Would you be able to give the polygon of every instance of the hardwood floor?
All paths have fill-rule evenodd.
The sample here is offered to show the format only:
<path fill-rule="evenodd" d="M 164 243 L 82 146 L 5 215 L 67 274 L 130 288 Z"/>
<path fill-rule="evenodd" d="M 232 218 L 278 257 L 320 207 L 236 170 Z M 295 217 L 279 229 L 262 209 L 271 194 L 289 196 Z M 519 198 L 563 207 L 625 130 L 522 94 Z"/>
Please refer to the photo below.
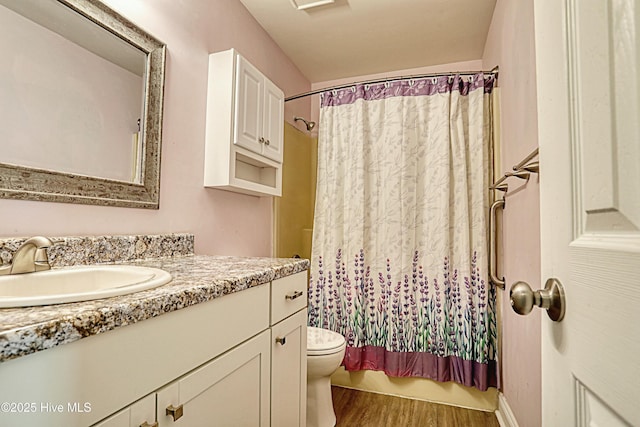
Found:
<path fill-rule="evenodd" d="M 337 419 L 337 427 L 468 427 L 500 427 L 494 413 L 460 408 L 450 406 L 348 389 L 334 386 L 332 390 L 334 406 Z"/>

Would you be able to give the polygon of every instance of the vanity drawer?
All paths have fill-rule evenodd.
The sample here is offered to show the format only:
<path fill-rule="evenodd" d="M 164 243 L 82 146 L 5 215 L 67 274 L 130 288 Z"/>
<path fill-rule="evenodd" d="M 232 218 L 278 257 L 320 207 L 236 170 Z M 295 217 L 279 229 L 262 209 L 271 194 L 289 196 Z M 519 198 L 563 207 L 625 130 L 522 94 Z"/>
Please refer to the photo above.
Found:
<path fill-rule="evenodd" d="M 271 285 L 271 325 L 273 325 L 307 306 L 308 297 L 307 294 L 308 289 L 307 276 L 307 270 L 299 273 L 279 279 L 273 281 Z"/>

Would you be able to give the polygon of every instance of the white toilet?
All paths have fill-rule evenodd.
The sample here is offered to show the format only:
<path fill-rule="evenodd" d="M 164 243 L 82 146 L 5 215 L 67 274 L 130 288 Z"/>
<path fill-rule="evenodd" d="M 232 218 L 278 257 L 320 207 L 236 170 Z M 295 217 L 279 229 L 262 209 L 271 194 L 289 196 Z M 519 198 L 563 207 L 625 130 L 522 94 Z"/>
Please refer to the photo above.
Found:
<path fill-rule="evenodd" d="M 336 332 L 315 327 L 308 327 L 307 332 L 307 427 L 334 427 L 336 423 L 336 417 L 333 407 L 331 391 L 331 376 L 341 364 L 345 353 L 346 341 L 344 337 Z"/>

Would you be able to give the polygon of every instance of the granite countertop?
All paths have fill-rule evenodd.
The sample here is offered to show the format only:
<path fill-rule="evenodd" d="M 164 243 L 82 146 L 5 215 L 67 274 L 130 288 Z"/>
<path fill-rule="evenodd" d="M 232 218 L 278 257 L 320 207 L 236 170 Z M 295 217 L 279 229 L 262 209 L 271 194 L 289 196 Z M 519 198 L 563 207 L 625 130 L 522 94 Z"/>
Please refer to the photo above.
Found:
<path fill-rule="evenodd" d="M 173 278 L 168 284 L 149 290 L 127 295 L 84 302 L 22 308 L 10 308 L 0 309 L 0 363 L 9 360 L 108 331 L 213 299 L 228 294 L 244 290 L 270 281 L 306 270 L 310 263 L 305 259 L 250 258 L 219 256 L 200 256 L 188 255 L 126 262 L 130 264 L 159 268 L 170 272 Z"/>

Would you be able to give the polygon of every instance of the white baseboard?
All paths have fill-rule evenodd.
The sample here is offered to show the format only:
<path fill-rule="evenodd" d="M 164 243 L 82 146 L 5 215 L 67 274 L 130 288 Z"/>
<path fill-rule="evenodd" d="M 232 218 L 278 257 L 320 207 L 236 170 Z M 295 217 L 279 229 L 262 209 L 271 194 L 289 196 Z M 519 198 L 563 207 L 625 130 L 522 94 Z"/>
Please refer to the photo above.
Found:
<path fill-rule="evenodd" d="M 501 427 L 519 427 L 516 419 L 503 393 L 499 393 L 498 398 L 498 408 L 495 413 L 499 423 Z"/>

